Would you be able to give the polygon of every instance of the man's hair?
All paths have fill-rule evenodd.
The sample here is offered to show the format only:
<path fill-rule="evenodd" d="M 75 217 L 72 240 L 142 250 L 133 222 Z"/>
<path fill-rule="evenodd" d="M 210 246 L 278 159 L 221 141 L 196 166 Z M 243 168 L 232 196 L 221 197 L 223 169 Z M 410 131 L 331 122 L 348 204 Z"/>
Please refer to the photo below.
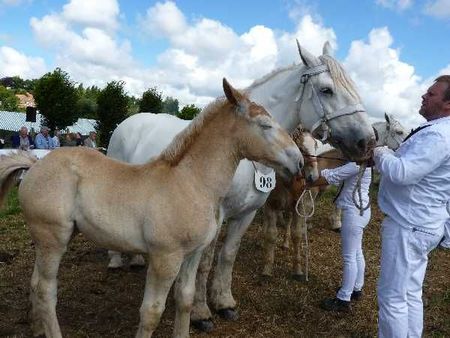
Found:
<path fill-rule="evenodd" d="M 435 79 L 435 82 L 443 82 L 447 84 L 447 88 L 444 92 L 443 97 L 444 101 L 450 101 L 450 75 L 442 75 Z"/>

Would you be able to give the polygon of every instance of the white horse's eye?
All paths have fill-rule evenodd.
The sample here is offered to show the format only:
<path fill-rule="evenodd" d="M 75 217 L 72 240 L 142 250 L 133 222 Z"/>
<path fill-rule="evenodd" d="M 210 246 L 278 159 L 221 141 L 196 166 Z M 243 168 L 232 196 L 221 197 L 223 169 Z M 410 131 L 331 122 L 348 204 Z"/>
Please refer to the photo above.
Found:
<path fill-rule="evenodd" d="M 333 93 L 332 89 L 328 87 L 324 87 L 323 89 L 322 87 L 320 91 L 324 94 L 328 95 L 332 95 Z"/>
<path fill-rule="evenodd" d="M 396 130 L 396 134 L 401 135 L 403 135 L 405 133 L 401 130 Z"/>
<path fill-rule="evenodd" d="M 268 124 L 262 124 L 260 125 L 262 129 L 267 130 L 272 128 L 272 125 Z"/>

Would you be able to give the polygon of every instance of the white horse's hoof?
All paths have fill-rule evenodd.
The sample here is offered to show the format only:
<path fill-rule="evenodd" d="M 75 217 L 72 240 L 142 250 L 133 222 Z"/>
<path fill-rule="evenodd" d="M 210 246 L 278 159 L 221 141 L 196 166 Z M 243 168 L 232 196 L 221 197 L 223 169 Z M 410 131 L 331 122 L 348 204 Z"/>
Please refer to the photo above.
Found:
<path fill-rule="evenodd" d="M 108 265 L 108 269 L 118 269 L 123 267 L 123 261 L 120 255 L 116 255 L 112 256 Z"/>
<path fill-rule="evenodd" d="M 130 261 L 130 266 L 135 267 L 143 267 L 147 264 L 146 263 L 142 255 L 134 255 Z"/>
<path fill-rule="evenodd" d="M 191 320 L 191 326 L 198 330 L 204 332 L 208 332 L 206 333 L 213 331 L 214 327 L 214 325 L 211 319 L 205 319 L 203 320 Z"/>
<path fill-rule="evenodd" d="M 234 321 L 238 320 L 239 316 L 238 312 L 233 308 L 227 308 L 225 309 L 221 309 L 217 310 L 218 315 L 224 319 L 230 321 Z"/>

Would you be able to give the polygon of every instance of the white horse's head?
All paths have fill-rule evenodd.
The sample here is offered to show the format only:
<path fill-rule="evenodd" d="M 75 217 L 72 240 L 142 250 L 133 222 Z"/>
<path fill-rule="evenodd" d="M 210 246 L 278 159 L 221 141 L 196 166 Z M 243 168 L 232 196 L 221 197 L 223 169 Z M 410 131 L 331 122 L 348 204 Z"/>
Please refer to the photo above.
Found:
<path fill-rule="evenodd" d="M 408 133 L 398 120 L 397 120 L 391 115 L 385 114 L 385 122 L 377 122 L 373 124 L 373 127 L 376 132 L 377 136 L 377 145 L 381 145 L 386 146 L 395 151 L 400 145 Z"/>
<path fill-rule="evenodd" d="M 340 64 L 332 57 L 329 42 L 325 43 L 322 56 L 316 57 L 310 53 L 297 42 L 300 56 L 304 65 L 300 75 L 300 91 L 298 95 L 298 108 L 302 125 L 311 132 L 314 136 L 330 143 L 341 150 L 348 157 L 353 160 L 365 159 L 368 155 L 369 151 L 375 144 L 375 136 L 360 98 L 353 83 Z"/>
<path fill-rule="evenodd" d="M 275 121 L 265 108 L 249 100 L 246 95 L 241 93 L 235 89 L 224 78 L 223 83 L 223 87 L 226 98 L 235 108 L 237 116 L 243 118 L 244 123 L 235 123 L 231 135 L 238 143 L 239 152 L 242 157 L 262 163 L 273 168 L 284 176 L 289 176 L 298 174 L 304 162 L 303 158 L 298 148 L 287 132 Z"/>

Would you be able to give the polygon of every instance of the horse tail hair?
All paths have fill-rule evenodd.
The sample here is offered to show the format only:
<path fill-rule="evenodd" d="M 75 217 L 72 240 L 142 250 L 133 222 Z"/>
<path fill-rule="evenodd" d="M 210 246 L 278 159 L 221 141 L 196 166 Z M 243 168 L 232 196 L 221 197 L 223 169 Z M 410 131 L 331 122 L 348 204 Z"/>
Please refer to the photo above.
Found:
<path fill-rule="evenodd" d="M 13 154 L 0 156 L 0 209 L 2 209 L 6 198 L 7 194 L 12 187 L 19 184 L 22 171 L 26 171 L 30 169 L 36 162 L 37 158 L 30 154 L 24 151 L 19 151 Z"/>

